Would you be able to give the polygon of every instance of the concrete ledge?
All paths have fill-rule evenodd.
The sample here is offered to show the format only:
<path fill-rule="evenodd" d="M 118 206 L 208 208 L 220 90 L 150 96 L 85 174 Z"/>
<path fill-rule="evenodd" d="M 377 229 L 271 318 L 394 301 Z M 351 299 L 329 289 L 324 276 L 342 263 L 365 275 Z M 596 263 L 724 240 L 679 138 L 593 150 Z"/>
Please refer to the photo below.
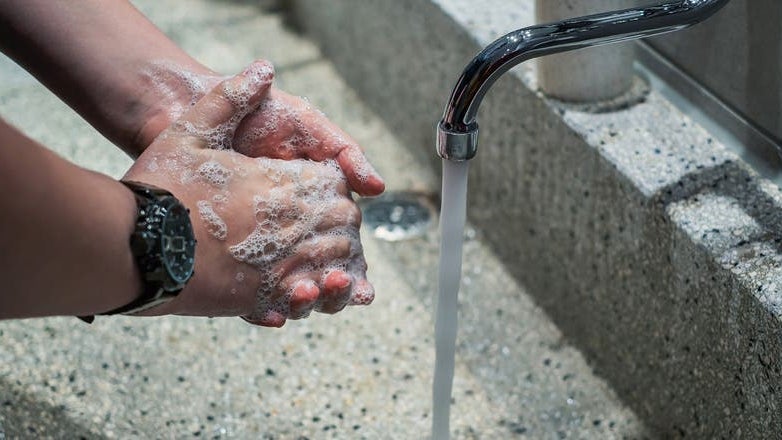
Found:
<path fill-rule="evenodd" d="M 782 324 L 782 257 L 780 253 L 782 202 L 779 189 L 761 177 L 653 90 L 637 105 L 611 113 L 592 113 L 551 102 L 538 93 L 530 63 L 499 81 L 488 95 L 478 118 L 483 132 L 478 155 L 471 165 L 469 217 L 514 274 L 622 397 L 661 437 L 761 438 L 782 430 L 782 393 Z M 505 32 L 532 23 L 532 0 L 519 0 L 513 5 L 495 0 L 483 2 L 479 11 L 466 0 L 397 1 L 349 0 L 330 2 L 328 9 L 316 0 L 296 0 L 291 7 L 291 18 L 319 43 L 350 84 L 414 152 L 418 159 L 439 168 L 433 145 L 433 131 L 448 94 L 461 69 L 480 48 Z"/>

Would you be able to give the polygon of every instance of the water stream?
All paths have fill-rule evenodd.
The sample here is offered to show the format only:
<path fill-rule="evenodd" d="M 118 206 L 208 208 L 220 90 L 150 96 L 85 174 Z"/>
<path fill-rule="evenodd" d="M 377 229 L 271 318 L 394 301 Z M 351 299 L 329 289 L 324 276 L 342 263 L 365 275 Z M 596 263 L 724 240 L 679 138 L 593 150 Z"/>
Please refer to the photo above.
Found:
<path fill-rule="evenodd" d="M 463 235 L 465 224 L 468 169 L 468 161 L 458 162 L 443 160 L 442 200 L 440 216 L 440 228 L 441 234 L 437 306 L 435 321 L 435 343 L 436 355 L 433 390 L 432 439 L 437 440 L 449 439 L 449 424 L 452 388 L 454 372 L 455 348 L 457 332 L 458 293 L 460 284 L 461 274 Z"/>

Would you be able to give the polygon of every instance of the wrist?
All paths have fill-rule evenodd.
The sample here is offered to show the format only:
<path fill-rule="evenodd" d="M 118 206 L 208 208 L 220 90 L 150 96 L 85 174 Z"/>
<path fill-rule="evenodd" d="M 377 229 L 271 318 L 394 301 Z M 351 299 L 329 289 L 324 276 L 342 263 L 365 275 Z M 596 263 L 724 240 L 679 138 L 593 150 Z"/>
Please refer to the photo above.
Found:
<path fill-rule="evenodd" d="M 193 275 L 195 252 L 195 239 L 187 208 L 168 191 L 150 185 L 127 181 L 121 181 L 134 195 L 137 211 L 133 231 L 129 236 L 128 244 L 137 270 L 137 276 L 142 286 L 141 293 L 131 300 L 102 313 L 106 315 L 122 314 L 135 315 L 168 303 L 177 296 Z M 84 317 L 84 321 L 91 322 L 92 317 Z"/>
<path fill-rule="evenodd" d="M 79 315 L 98 313 L 110 310 L 132 301 L 140 295 L 143 289 L 136 263 L 128 243 L 128 238 L 132 232 L 137 209 L 132 192 L 115 180 L 94 172 L 78 170 L 82 173 L 78 179 L 75 174 L 72 179 L 82 188 L 81 195 L 90 194 L 89 201 L 82 209 L 92 213 L 101 213 L 103 227 L 100 234 L 92 233 L 94 243 L 90 244 L 86 249 L 80 246 L 72 250 L 78 261 L 93 261 L 88 266 L 90 271 L 76 278 L 90 287 L 81 289 L 73 306 L 79 310 Z"/>

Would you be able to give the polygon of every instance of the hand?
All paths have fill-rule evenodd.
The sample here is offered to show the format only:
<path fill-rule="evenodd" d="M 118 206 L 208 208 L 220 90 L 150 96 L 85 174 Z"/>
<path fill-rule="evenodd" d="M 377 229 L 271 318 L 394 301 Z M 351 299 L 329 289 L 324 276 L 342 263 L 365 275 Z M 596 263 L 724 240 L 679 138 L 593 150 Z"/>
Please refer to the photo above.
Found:
<path fill-rule="evenodd" d="M 240 316 L 252 323 L 267 326 L 282 326 L 286 320 L 306 317 L 313 310 L 334 314 L 349 304 L 369 304 L 375 294 L 365 276 L 366 266 L 359 238 L 360 212 L 350 197 L 347 181 L 334 160 L 315 162 L 304 159 L 287 160 L 249 157 L 227 148 L 243 118 L 258 108 L 267 95 L 273 76 L 270 64 L 257 61 L 244 72 L 217 85 L 159 136 L 144 152 L 126 175 L 124 179 L 148 183 L 169 190 L 189 209 L 197 241 L 195 275 L 175 300 L 143 314 L 172 314 L 215 316 Z"/>
<path fill-rule="evenodd" d="M 376 196 L 384 191 L 384 182 L 368 161 L 359 145 L 338 127 L 327 119 L 324 114 L 302 99 L 270 87 L 258 107 L 241 122 L 228 146 L 250 157 L 263 157 L 281 159 L 308 159 L 316 161 L 335 160 L 346 176 L 351 189 L 362 196 Z M 146 123 L 140 132 L 137 143 L 146 145 L 199 98 L 221 80 L 219 76 L 204 73 L 198 74 L 181 70 L 172 65 L 160 64 L 149 68 L 146 75 L 150 93 L 163 97 L 159 101 L 165 108 L 145 111 Z"/>
<path fill-rule="evenodd" d="M 358 144 L 338 127 L 329 121 L 324 114 L 302 99 L 272 88 L 258 109 L 248 115 L 240 124 L 234 138 L 233 149 L 251 157 L 266 157 L 284 159 L 306 158 L 317 161 L 336 160 L 345 174 L 352 189 L 361 195 L 368 196 L 378 195 L 384 191 L 384 182 L 366 158 Z"/>

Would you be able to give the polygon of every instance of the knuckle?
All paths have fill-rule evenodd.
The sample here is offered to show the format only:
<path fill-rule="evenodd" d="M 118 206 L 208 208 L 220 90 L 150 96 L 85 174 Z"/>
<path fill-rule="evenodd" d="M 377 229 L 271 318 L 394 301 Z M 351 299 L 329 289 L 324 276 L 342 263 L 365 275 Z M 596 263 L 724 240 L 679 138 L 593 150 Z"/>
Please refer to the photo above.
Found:
<path fill-rule="evenodd" d="M 350 240 L 346 238 L 339 238 L 336 246 L 334 246 L 336 251 L 336 255 L 341 256 L 349 255 L 351 251 L 352 244 Z"/>

